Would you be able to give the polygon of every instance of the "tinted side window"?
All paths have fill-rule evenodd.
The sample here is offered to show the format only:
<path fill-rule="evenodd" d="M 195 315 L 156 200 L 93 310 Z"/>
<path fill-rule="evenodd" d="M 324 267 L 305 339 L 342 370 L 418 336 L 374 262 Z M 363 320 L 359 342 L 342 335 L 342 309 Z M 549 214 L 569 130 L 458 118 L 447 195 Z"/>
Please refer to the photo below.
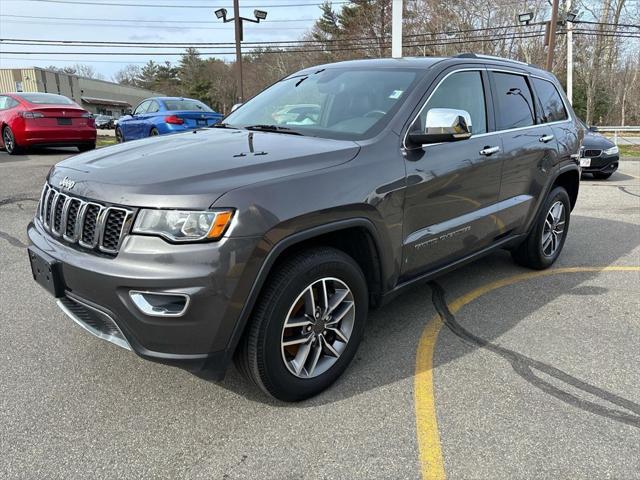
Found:
<path fill-rule="evenodd" d="M 135 115 L 145 114 L 151 102 L 149 101 L 145 101 L 137 107 L 133 113 Z"/>
<path fill-rule="evenodd" d="M 149 107 L 146 112 L 147 113 L 153 113 L 158 112 L 160 108 L 158 103 L 156 101 L 152 101 Z"/>
<path fill-rule="evenodd" d="M 545 122 L 552 122 L 564 120 L 568 118 L 568 116 L 563 103 L 561 97 L 554 84 L 548 81 L 536 78 L 532 78 L 533 84 L 541 105 L 542 107 L 542 120 Z"/>
<path fill-rule="evenodd" d="M 437 88 L 428 101 L 425 107 L 421 112 L 419 118 L 419 124 L 413 127 L 419 130 L 423 130 L 425 125 L 426 117 L 428 110 L 432 108 L 447 108 L 465 110 L 470 114 L 473 134 L 487 133 L 486 109 L 482 78 L 480 71 L 466 71 L 453 74 L 445 79 Z"/>
<path fill-rule="evenodd" d="M 495 72 L 492 73 L 496 90 L 496 118 L 498 129 L 503 130 L 534 125 L 534 107 L 532 95 L 529 86 L 525 77 L 521 75 Z"/>

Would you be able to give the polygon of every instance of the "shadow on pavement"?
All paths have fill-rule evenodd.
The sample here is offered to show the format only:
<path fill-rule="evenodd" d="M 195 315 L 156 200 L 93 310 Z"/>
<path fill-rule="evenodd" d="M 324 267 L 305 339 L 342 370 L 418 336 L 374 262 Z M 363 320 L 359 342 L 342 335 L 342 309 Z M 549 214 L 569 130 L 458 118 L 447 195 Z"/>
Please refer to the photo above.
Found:
<path fill-rule="evenodd" d="M 300 408 L 310 408 L 343 400 L 414 376 L 416 350 L 420 336 L 425 326 L 437 313 L 432 302 L 432 292 L 427 284 L 414 286 L 390 304 L 370 313 L 367 333 L 352 364 L 338 382 L 318 396 L 296 405 Z M 638 226 L 628 223 L 573 215 L 569 236 L 559 260 L 554 267 L 569 266 L 608 266 L 627 254 L 638 244 L 632 241 L 637 238 Z M 483 333 L 484 340 L 490 342 L 515 326 L 523 319 L 558 297 L 567 294 L 588 296 L 605 294 L 608 290 L 604 287 L 582 286 L 583 283 L 596 276 L 598 272 L 564 275 L 562 289 L 540 296 L 531 296 L 524 299 L 508 299 L 509 302 L 519 302 L 519 314 L 511 318 L 501 318 L 492 331 Z M 464 293 L 494 280 L 530 271 L 513 263 L 508 252 L 499 251 L 437 279 L 438 283 L 449 285 L 470 285 L 461 290 Z M 219 382 L 220 386 L 253 401 L 291 408 L 291 404 L 285 404 L 268 398 L 230 367 L 225 381 Z M 473 346 L 434 360 L 434 367 L 455 360 L 458 355 L 465 355 L 480 347 Z M 597 232 L 598 242 L 585 245 L 585 239 L 593 238 L 593 232 Z M 597 262 L 587 260 L 579 253 L 588 248 L 590 258 L 597 259 Z M 623 238 L 632 239 L 627 243 L 621 242 Z"/>

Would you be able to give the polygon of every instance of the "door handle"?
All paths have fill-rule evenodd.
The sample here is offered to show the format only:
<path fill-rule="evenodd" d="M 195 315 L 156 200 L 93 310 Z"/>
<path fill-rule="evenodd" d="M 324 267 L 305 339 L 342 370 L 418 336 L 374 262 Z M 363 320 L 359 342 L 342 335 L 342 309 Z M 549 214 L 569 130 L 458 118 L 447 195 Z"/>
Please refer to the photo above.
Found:
<path fill-rule="evenodd" d="M 540 143 L 541 142 L 546 143 L 554 139 L 554 135 L 544 135 L 539 138 Z"/>
<path fill-rule="evenodd" d="M 498 146 L 489 147 L 487 146 L 479 152 L 480 154 L 485 156 L 489 156 L 500 151 L 500 147 Z"/>

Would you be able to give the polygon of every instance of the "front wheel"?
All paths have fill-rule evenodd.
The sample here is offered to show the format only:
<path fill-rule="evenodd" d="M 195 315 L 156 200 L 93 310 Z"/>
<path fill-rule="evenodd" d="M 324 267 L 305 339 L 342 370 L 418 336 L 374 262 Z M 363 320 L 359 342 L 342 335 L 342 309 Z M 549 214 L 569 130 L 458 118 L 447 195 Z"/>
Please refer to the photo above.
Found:
<path fill-rule="evenodd" d="M 569 227 L 570 215 L 570 199 L 564 187 L 555 187 L 546 199 L 530 232 L 524 241 L 511 252 L 514 260 L 520 265 L 539 270 L 548 268 L 556 261 L 563 247 Z"/>
<path fill-rule="evenodd" d="M 360 267 L 351 257 L 336 249 L 324 247 L 301 252 L 283 262 L 269 278 L 253 313 L 253 317 L 236 354 L 235 362 L 240 371 L 267 394 L 284 401 L 299 401 L 317 394 L 331 385 L 345 370 L 355 354 L 363 335 L 368 309 L 368 294 L 366 281 Z"/>
<path fill-rule="evenodd" d="M 123 143 L 125 140 L 122 131 L 120 127 L 116 127 L 115 132 L 116 139 L 117 143 Z"/>

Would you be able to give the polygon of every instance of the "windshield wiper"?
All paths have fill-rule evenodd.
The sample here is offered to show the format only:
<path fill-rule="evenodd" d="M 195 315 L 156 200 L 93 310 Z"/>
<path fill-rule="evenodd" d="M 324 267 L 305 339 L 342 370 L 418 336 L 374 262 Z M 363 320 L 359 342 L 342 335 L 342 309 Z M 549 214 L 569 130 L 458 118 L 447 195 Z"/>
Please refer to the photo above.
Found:
<path fill-rule="evenodd" d="M 304 135 L 299 132 L 286 127 L 275 125 L 261 124 L 256 125 L 252 125 L 243 127 L 247 130 L 265 131 L 270 132 L 287 134 L 294 135 Z"/>

